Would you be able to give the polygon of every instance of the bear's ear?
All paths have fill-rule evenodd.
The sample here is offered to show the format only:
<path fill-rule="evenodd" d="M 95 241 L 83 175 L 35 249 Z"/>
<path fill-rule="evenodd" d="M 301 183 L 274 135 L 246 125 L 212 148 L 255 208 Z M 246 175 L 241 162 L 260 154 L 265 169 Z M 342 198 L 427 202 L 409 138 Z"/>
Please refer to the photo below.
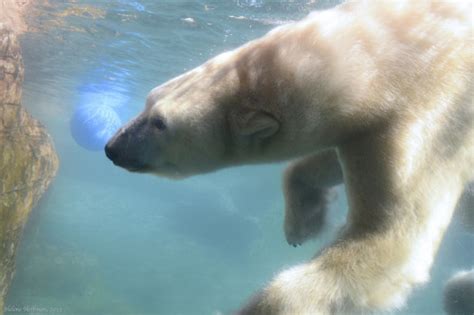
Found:
<path fill-rule="evenodd" d="M 271 115 L 262 111 L 252 110 L 243 113 L 239 113 L 237 120 L 237 126 L 239 134 L 243 136 L 249 136 L 256 137 L 261 139 L 269 137 L 275 134 L 279 129 L 280 125 L 278 121 Z"/>

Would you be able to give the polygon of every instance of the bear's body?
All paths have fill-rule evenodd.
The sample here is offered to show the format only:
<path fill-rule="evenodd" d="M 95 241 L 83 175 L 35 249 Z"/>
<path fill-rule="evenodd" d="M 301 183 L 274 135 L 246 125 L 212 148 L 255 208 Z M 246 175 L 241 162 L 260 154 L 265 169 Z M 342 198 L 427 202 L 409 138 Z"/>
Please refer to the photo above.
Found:
<path fill-rule="evenodd" d="M 232 165 L 302 158 L 291 164 L 285 175 L 285 232 L 289 244 L 297 245 L 316 234 L 324 218 L 328 189 L 343 181 L 345 185 L 350 209 L 345 227 L 336 241 L 310 261 L 282 272 L 241 310 L 241 314 L 320 314 L 359 313 L 401 307 L 412 287 L 428 280 L 430 268 L 441 240 L 465 185 L 474 178 L 473 35 L 471 2 L 388 0 L 346 3 L 330 10 L 313 13 L 302 21 L 277 28 L 261 38 L 215 58 L 197 68 L 154 89 L 149 95 L 145 111 L 118 132 L 106 147 L 107 154 L 115 163 L 132 171 L 147 172 L 177 178 L 210 171 Z"/>

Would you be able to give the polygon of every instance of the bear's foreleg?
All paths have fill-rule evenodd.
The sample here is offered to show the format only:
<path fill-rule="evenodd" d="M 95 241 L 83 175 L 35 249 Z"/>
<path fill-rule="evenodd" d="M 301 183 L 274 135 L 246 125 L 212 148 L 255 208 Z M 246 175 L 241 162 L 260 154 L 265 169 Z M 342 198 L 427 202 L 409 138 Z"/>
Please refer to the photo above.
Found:
<path fill-rule="evenodd" d="M 309 262 L 288 269 L 279 274 L 240 311 L 241 315 L 281 315 L 288 314 L 311 315 L 346 314 L 362 314 L 402 307 L 407 296 L 413 287 L 428 281 L 430 267 L 464 185 L 459 167 L 466 158 L 465 150 L 461 150 L 448 161 L 438 154 L 438 148 L 432 146 L 428 141 L 418 142 L 416 146 L 406 146 L 405 137 L 413 139 L 412 129 L 404 128 L 370 135 L 338 148 L 350 208 L 345 228 L 338 239 Z"/>
<path fill-rule="evenodd" d="M 342 172 L 336 152 L 333 148 L 298 160 L 290 164 L 285 171 L 283 183 L 283 187 L 285 199 L 285 215 L 284 230 L 287 241 L 290 245 L 296 246 L 317 235 L 323 225 L 332 192 L 332 187 L 342 183 Z"/>

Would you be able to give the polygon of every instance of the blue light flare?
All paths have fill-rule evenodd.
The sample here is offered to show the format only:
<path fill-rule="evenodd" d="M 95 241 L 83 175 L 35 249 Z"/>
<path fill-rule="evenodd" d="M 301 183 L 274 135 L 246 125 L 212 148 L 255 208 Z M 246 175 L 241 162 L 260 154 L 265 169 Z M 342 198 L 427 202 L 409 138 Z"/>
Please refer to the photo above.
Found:
<path fill-rule="evenodd" d="M 85 84 L 79 88 L 79 99 L 70 122 L 70 129 L 72 136 L 78 145 L 86 149 L 92 151 L 97 151 L 102 150 L 107 142 L 121 126 L 124 118 L 124 113 L 130 98 L 126 89 L 122 88 L 118 82 L 110 82 L 97 84 Z"/>

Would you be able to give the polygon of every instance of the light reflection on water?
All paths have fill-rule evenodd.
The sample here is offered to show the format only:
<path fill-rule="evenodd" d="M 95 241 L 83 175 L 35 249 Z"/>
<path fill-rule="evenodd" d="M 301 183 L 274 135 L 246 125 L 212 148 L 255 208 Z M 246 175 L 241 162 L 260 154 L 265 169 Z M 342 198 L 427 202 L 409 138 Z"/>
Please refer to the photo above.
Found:
<path fill-rule="evenodd" d="M 22 43 L 26 73 L 24 89 L 24 105 L 46 125 L 53 137 L 61 160 L 61 167 L 55 182 L 32 215 L 18 256 L 17 273 L 6 304 L 12 306 L 37 306 L 60 309 L 63 314 L 211 314 L 217 310 L 228 311 L 237 308 L 249 295 L 272 277 L 277 271 L 311 257 L 319 246 L 330 239 L 332 231 L 342 224 L 346 205 L 342 195 L 334 205 L 328 231 L 321 239 L 296 249 L 286 245 L 281 228 L 283 204 L 280 187 L 281 165 L 274 165 L 231 169 L 178 182 L 148 176 L 131 174 L 112 166 L 103 154 L 84 150 L 75 143 L 69 132 L 69 121 L 84 85 L 92 82 L 113 85 L 130 97 L 124 121 L 140 111 L 149 90 L 170 78 L 196 66 L 213 56 L 262 35 L 276 25 L 302 17 L 315 8 L 332 6 L 335 1 L 266 1 L 262 0 L 136 1 L 57 0 L 42 8 L 33 23 L 37 31 L 24 35 Z M 453 270 L 471 266 L 474 255 L 464 250 L 465 243 L 473 240 L 454 223 L 438 258 L 432 285 L 416 293 L 405 314 L 440 314 L 441 285 Z"/>

